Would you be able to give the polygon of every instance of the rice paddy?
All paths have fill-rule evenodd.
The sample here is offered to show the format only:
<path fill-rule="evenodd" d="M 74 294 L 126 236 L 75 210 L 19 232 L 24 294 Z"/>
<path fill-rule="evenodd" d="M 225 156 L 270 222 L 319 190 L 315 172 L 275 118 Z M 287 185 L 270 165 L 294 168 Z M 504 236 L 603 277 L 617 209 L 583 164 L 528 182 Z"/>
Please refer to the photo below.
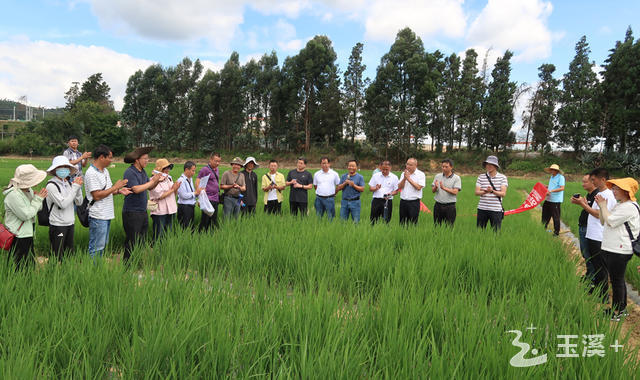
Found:
<path fill-rule="evenodd" d="M 458 218 L 454 228 L 434 228 L 431 214 L 421 213 L 418 227 L 399 227 L 397 201 L 391 224 L 369 225 L 371 193 L 366 190 L 362 198 L 362 221 L 358 224 L 316 218 L 312 206 L 308 218 L 289 217 L 287 189 L 282 216 L 265 215 L 259 205 L 256 217 L 222 222 L 220 230 L 207 234 L 193 234 L 177 229 L 152 245 L 138 246 L 133 253 L 134 262 L 129 269 L 109 257 L 121 252 L 124 238 L 121 217 L 122 197 L 116 197 L 116 218 L 111 227 L 111 245 L 104 259 L 93 262 L 86 251 L 89 230 L 76 225 L 76 253 L 60 265 L 52 260 L 29 271 L 14 273 L 5 260 L 0 260 L 2 296 L 0 300 L 0 377 L 5 378 L 237 378 L 260 377 L 295 378 L 633 378 L 638 372 L 638 354 L 618 325 L 605 318 L 595 298 L 587 295 L 561 241 L 548 234 L 529 213 L 507 216 L 500 234 L 475 228 L 475 177 L 466 175 L 458 201 Z M 547 356 L 543 364 L 515 368 L 509 361 L 519 353 L 512 330 L 519 330 L 530 347 L 524 358 Z M 518 207 L 536 181 L 511 179 L 504 208 Z M 5 186 L 19 161 L 0 159 L 0 181 Z M 37 227 L 36 251 L 45 256 L 49 246 L 45 228 Z M 120 178 L 126 166 L 119 164 L 110 170 L 112 178 Z M 422 200 L 432 209 L 433 202 L 428 188 Z M 172 173 L 175 179 L 181 174 L 177 164 Z M 46 168 L 49 162 L 35 162 L 39 168 Z M 372 173 L 361 171 L 368 183 Z M 603 335 L 597 342 L 587 336 Z M 636 257 L 628 265 L 636 268 Z M 427 173 L 428 185 L 434 177 Z"/>

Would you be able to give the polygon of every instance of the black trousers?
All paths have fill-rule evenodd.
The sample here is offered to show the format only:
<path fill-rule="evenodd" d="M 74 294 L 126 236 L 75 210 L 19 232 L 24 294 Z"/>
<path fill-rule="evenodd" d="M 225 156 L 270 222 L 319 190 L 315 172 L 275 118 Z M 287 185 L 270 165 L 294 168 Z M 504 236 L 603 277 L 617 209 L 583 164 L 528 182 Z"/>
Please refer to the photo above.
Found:
<path fill-rule="evenodd" d="M 392 199 L 386 200 L 383 198 L 373 198 L 372 201 L 370 218 L 371 224 L 375 224 L 381 217 L 385 223 L 389 223 L 392 217 L 393 203 Z M 387 209 L 385 213 L 385 202 Z"/>
<path fill-rule="evenodd" d="M 604 257 L 610 280 L 612 289 L 612 309 L 619 312 L 627 308 L 627 291 L 625 281 L 625 273 L 628 263 L 634 254 L 624 254 L 614 253 L 602 250 L 601 253 Z"/>
<path fill-rule="evenodd" d="M 409 222 L 416 224 L 418 223 L 418 219 L 420 210 L 420 200 L 416 199 L 417 200 L 402 200 L 401 198 L 400 203 L 399 216 L 401 225 L 407 224 Z"/>
<path fill-rule="evenodd" d="M 149 223 L 148 220 L 148 215 L 146 211 L 123 211 L 122 216 L 123 228 L 125 232 L 124 255 L 123 257 L 126 262 L 130 258 L 131 252 L 136 245 L 143 243 L 146 238 Z"/>
<path fill-rule="evenodd" d="M 500 211 L 492 211 L 477 209 L 477 227 L 484 229 L 486 228 L 488 221 L 491 225 L 495 232 L 496 231 L 500 230 L 502 221 L 504 217 L 504 213 Z"/>
<path fill-rule="evenodd" d="M 241 208 L 241 212 L 243 216 L 255 215 L 256 207 L 256 205 L 245 205 L 245 206 Z"/>
<path fill-rule="evenodd" d="M 51 248 L 52 253 L 57 257 L 59 261 L 62 261 L 65 252 L 70 253 L 74 248 L 74 225 L 68 226 L 56 226 L 50 225 L 49 230 L 49 237 Z"/>
<path fill-rule="evenodd" d="M 560 223 L 561 213 L 561 203 L 557 202 L 553 202 L 545 201 L 542 206 L 542 222 L 546 229 L 549 222 L 553 217 L 554 229 L 554 234 L 559 236 L 561 221 Z"/>
<path fill-rule="evenodd" d="M 603 252 L 601 250 L 601 241 L 592 240 L 587 238 L 587 243 L 588 245 L 591 263 L 593 264 L 595 272 L 593 282 L 596 288 L 600 288 L 600 296 L 603 303 L 607 303 L 608 291 L 608 279 L 609 275 L 607 266 Z M 591 288 L 590 293 L 594 290 Z"/>
<path fill-rule="evenodd" d="M 280 214 L 281 212 L 281 204 L 282 203 L 277 200 L 270 200 L 272 201 L 268 201 L 264 208 L 265 213 L 270 214 Z"/>
<path fill-rule="evenodd" d="M 219 202 L 210 202 L 215 210 L 215 212 L 210 216 L 203 212 L 201 214 L 201 218 L 198 230 L 199 232 L 206 231 L 210 229 L 216 230 L 219 226 L 218 221 L 218 212 L 219 214 L 218 208 Z"/>
<path fill-rule="evenodd" d="M 23 268 L 33 265 L 34 261 L 32 255 L 33 257 L 33 249 L 34 241 L 32 237 L 19 238 L 15 237 L 10 250 L 11 254 L 6 257 L 9 258 L 13 256 L 16 266 L 15 270 L 17 271 Z"/>
<path fill-rule="evenodd" d="M 292 215 L 298 215 L 299 212 L 302 216 L 307 216 L 308 203 L 306 202 L 300 202 L 290 201 L 290 211 Z"/>
<path fill-rule="evenodd" d="M 442 203 L 436 202 L 434 206 L 433 214 L 434 220 L 434 224 L 440 225 L 445 222 L 452 227 L 455 222 L 457 213 L 456 208 L 456 203 Z"/>
<path fill-rule="evenodd" d="M 177 216 L 179 224 L 185 229 L 190 228 L 188 229 L 193 229 L 193 225 L 195 214 L 195 205 L 177 204 Z"/>

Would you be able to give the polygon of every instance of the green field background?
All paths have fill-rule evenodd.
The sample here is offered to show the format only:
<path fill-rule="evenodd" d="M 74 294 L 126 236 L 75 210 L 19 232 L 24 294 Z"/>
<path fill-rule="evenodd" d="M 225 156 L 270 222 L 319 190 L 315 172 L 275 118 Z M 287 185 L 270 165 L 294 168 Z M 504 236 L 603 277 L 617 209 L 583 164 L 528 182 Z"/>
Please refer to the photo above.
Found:
<path fill-rule="evenodd" d="M 92 261 L 86 252 L 88 231 L 80 226 L 76 230 L 78 252 L 62 264 L 52 262 L 27 272 L 13 273 L 4 259 L 0 265 L 3 278 L 0 302 L 0 377 L 5 378 L 242 378 L 253 377 L 306 378 L 633 378 L 638 371 L 637 352 L 628 347 L 617 353 L 607 348 L 617 340 L 624 345 L 628 339 L 620 331 L 620 326 L 604 317 L 595 299 L 587 295 L 561 240 L 551 236 L 529 212 L 506 217 L 500 234 L 475 228 L 475 177 L 465 176 L 458 203 L 458 219 L 454 228 L 434 228 L 431 214 L 421 213 L 418 227 L 399 227 L 397 198 L 391 224 L 369 225 L 371 193 L 366 190 L 362 198 L 362 220 L 360 224 L 316 219 L 312 206 L 309 218 L 289 217 L 286 190 L 282 216 L 265 215 L 259 206 L 256 217 L 222 222 L 219 231 L 193 235 L 177 229 L 151 247 L 144 245 L 132 252 L 135 261 L 129 269 L 110 260 Z M 605 357 L 557 358 L 557 335 L 605 334 Z M 514 337 L 508 330 L 522 330 L 524 341 L 548 356 L 547 364 L 525 368 L 510 367 L 508 360 L 519 351 L 510 343 Z M 511 179 L 505 209 L 518 207 L 534 184 L 533 180 Z M 111 253 L 120 253 L 124 236 L 120 215 L 122 197 L 116 197 L 116 219 L 112 225 Z M 0 159 L 0 183 L 6 185 L 19 161 Z M 36 251 L 46 255 L 48 243 L 46 229 L 37 227 Z M 565 204 L 563 219 L 577 221 L 577 210 Z M 113 179 L 120 178 L 126 166 L 118 163 L 110 171 Z M 432 196 L 427 188 L 423 200 L 432 209 Z M 565 193 L 568 198 L 580 185 L 571 183 Z M 49 162 L 33 162 L 38 168 L 46 168 Z M 171 173 L 176 179 L 181 171 L 178 166 Z M 371 172 L 361 172 L 368 183 Z M 634 257 L 629 266 L 634 268 L 639 261 Z M 427 174 L 428 185 L 434 174 Z"/>

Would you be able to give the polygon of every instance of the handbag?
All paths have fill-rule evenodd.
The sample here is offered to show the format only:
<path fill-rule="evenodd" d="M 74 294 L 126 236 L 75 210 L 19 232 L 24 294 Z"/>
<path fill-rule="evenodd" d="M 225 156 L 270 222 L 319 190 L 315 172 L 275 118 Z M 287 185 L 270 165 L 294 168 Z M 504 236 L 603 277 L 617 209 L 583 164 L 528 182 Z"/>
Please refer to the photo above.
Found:
<path fill-rule="evenodd" d="M 628 222 L 625 222 L 624 224 L 631 240 L 632 250 L 635 255 L 640 257 L 640 233 L 638 237 L 634 239 L 631 229 Z M 634 204 L 639 213 L 640 215 L 640 208 L 636 205 Z"/>
<path fill-rule="evenodd" d="M 0 223 L 0 247 L 4 250 L 9 251 L 13 245 L 13 241 L 16 235 L 7 229 L 5 225 Z M 24 223 L 24 220 L 20 225 L 18 229 L 18 231 L 19 231 Z"/>
<path fill-rule="evenodd" d="M 153 212 L 157 210 L 158 208 L 158 204 L 157 202 L 150 199 L 149 199 L 147 203 L 147 209 L 148 211 Z"/>

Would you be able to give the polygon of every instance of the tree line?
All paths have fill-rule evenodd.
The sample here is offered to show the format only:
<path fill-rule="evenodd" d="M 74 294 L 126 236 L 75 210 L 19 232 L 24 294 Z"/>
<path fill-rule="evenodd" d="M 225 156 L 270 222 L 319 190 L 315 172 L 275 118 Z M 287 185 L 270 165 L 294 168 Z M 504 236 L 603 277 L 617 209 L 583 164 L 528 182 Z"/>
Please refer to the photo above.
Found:
<path fill-rule="evenodd" d="M 153 145 L 164 151 L 254 150 L 306 152 L 314 147 L 364 153 L 381 157 L 392 155 L 405 156 L 420 149 L 428 141 L 434 151 L 458 149 L 502 151 L 509 148 L 516 136 L 513 130 L 516 101 L 525 94 L 530 95 L 522 118 L 529 149 L 538 150 L 554 143 L 577 152 L 589 151 L 595 143 L 602 141 L 607 152 L 637 153 L 640 147 L 635 143 L 640 132 L 640 47 L 629 27 L 623 41 L 616 42 L 598 75 L 595 63 L 589 59 L 590 48 L 584 35 L 575 45 L 575 55 L 566 73 L 558 78 L 554 64 L 544 63 L 539 68 L 539 80 L 533 85 L 518 84 L 510 79 L 512 51 L 506 50 L 489 70 L 488 53 L 482 58 L 474 49 L 468 49 L 463 56 L 426 51 L 420 38 L 408 27 L 399 31 L 389 50 L 381 59 L 373 79 L 363 78 L 366 67 L 362 62 L 363 43 L 354 45 L 345 71 L 336 64 L 337 56 L 330 39 L 325 36 L 315 36 L 296 55 L 287 57 L 280 63 L 275 51 L 241 65 L 238 53 L 234 52 L 219 71 L 205 70 L 201 62 L 185 58 L 175 66 L 152 65 L 133 74 L 128 80 L 122 112 L 115 112 L 109 96 L 109 87 L 99 74 L 92 75 L 80 88 L 76 82 L 66 94 L 67 103 L 65 115 L 45 119 L 43 129 L 53 131 L 42 139 L 58 138 L 58 131 L 74 131 L 91 141 L 105 139 L 115 145 L 114 151 L 125 150 L 127 145 Z M 112 128 L 119 119 L 123 128 Z M 364 142 L 357 142 L 359 136 L 367 137 Z"/>

